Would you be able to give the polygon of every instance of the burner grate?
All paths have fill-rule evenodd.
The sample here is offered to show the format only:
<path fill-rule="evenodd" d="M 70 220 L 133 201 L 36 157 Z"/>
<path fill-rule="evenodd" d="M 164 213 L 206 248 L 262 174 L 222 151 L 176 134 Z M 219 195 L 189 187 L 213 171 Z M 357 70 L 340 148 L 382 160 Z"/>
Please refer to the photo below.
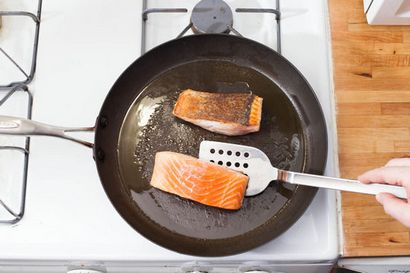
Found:
<path fill-rule="evenodd" d="M 0 158 L 5 159 L 5 171 L 0 174 L 0 182 L 2 185 L 0 193 L 0 223 L 6 223 L 13 224 L 21 220 L 24 214 L 25 208 L 26 191 L 28 168 L 30 145 L 30 138 L 26 137 L 22 143 L 8 143 L 7 141 L 3 141 L 4 144 L 0 146 Z M 6 91 L 1 91 L 4 95 L 0 102 L 0 110 L 4 109 L 6 103 L 11 101 L 18 96 L 19 98 L 23 98 L 27 103 L 26 118 L 31 120 L 33 97 L 27 86 L 23 85 L 17 85 Z"/>
<path fill-rule="evenodd" d="M 244 36 L 233 27 L 235 22 L 232 19 L 232 12 L 228 4 L 221 0 L 202 0 L 196 4 L 192 11 L 190 22 L 179 34 L 175 35 L 176 38 L 180 38 L 186 34 L 191 28 L 194 33 L 227 33 L 231 32 L 236 35 L 243 37 Z M 147 28 L 148 15 L 156 13 L 160 14 L 169 13 L 188 13 L 188 8 L 147 8 L 147 0 L 143 0 L 142 24 L 141 37 L 141 55 L 146 52 Z M 261 13 L 272 14 L 277 25 L 276 32 L 276 49 L 278 53 L 281 53 L 281 34 L 280 21 L 281 17 L 280 6 L 280 1 L 276 0 L 276 8 L 236 8 L 234 12 L 241 13 Z M 213 20 L 216 20 L 218 24 L 214 24 Z"/>
<path fill-rule="evenodd" d="M 24 38 L 20 46 L 27 51 L 29 55 L 17 56 L 10 53 L 9 49 L 6 50 L 4 45 L 9 37 L 6 37 L 0 45 L 0 54 L 6 62 L 0 65 L 0 69 L 8 67 L 14 67 L 20 76 L 16 78 L 15 76 L 7 77 L 5 81 L 0 83 L 0 114 L 5 115 L 22 116 L 31 120 L 32 110 L 33 98 L 28 86 L 33 79 L 35 73 L 36 67 L 42 4 L 42 0 L 38 0 L 36 7 L 36 12 L 32 13 L 24 10 L 0 11 L 0 19 L 3 23 L 1 28 L 7 28 L 4 18 L 28 18 L 29 25 L 33 24 L 34 34 L 28 39 L 32 46 L 26 44 Z M 0 136 L 0 158 L 1 162 L 0 169 L 0 223 L 13 224 L 21 220 L 25 211 L 26 192 L 30 146 L 30 137 L 21 138 Z M 21 61 L 22 57 L 27 57 L 29 66 L 22 65 Z M 13 31 L 18 30 L 14 27 Z M 18 36 L 17 40 L 22 38 Z"/>
<path fill-rule="evenodd" d="M 24 76 L 24 80 L 10 79 L 10 83 L 4 83 L 0 84 L 0 90 L 7 89 L 14 86 L 21 85 L 26 85 L 30 83 L 33 79 L 36 67 L 37 53 L 39 37 L 41 14 L 42 0 L 38 0 L 37 10 L 36 14 L 30 12 L 24 11 L 0 11 L 0 19 L 3 17 L 25 17 L 31 19 L 35 26 L 35 30 L 32 49 L 30 71 L 26 71 L 20 63 L 10 54 L 0 45 L 0 53 Z"/>

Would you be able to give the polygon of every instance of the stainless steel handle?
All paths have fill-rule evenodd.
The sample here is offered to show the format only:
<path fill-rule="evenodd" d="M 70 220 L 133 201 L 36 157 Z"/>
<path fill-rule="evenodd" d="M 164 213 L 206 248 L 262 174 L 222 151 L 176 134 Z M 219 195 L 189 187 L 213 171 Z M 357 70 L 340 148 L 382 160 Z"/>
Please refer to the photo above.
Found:
<path fill-rule="evenodd" d="M 58 137 L 70 140 L 91 148 L 93 147 L 93 143 L 86 141 L 74 138 L 66 134 L 66 132 L 93 132 L 95 128 L 93 127 L 62 127 L 54 126 L 30 120 L 22 118 L 6 116 L 0 116 L 0 134 L 12 135 L 33 136 L 40 135 L 47 136 L 51 136 Z"/>
<path fill-rule="evenodd" d="M 281 171 L 280 177 L 285 181 L 290 183 L 295 184 L 318 187 L 338 190 L 369 194 L 375 195 L 383 192 L 390 193 L 398 197 L 403 199 L 407 199 L 407 195 L 405 189 L 400 186 L 396 186 L 385 184 L 363 184 L 356 180 L 353 180 L 338 178 L 315 175 L 301 173 L 286 171 Z"/>

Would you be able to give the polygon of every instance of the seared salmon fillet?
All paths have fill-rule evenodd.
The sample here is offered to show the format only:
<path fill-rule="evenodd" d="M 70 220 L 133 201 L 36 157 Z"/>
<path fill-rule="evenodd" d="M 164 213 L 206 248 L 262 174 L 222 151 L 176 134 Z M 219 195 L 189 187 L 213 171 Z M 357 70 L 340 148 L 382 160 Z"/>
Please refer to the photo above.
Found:
<path fill-rule="evenodd" d="M 246 134 L 259 131 L 260 127 L 262 108 L 262 98 L 255 95 L 251 92 L 245 93 L 215 93 L 196 91 L 188 89 L 181 92 L 173 109 L 173 114 L 177 117 L 210 131 L 230 136 Z"/>
<path fill-rule="evenodd" d="M 243 174 L 215 164 L 206 162 L 187 155 L 171 152 L 158 152 L 155 157 L 155 163 L 150 185 L 156 188 L 206 205 L 232 210 L 236 210 L 241 207 L 248 181 L 248 177 Z"/>

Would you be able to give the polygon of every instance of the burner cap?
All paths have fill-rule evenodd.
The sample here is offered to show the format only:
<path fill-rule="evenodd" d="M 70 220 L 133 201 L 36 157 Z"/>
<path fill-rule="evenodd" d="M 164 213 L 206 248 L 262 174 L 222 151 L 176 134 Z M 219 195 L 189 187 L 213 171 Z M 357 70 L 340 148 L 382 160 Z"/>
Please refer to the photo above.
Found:
<path fill-rule="evenodd" d="M 230 29 L 233 25 L 233 16 L 232 12 L 230 8 L 224 1 L 220 0 L 202 0 L 195 6 L 192 12 L 191 18 L 192 28 L 193 32 L 198 34 L 203 33 L 229 33 Z"/>

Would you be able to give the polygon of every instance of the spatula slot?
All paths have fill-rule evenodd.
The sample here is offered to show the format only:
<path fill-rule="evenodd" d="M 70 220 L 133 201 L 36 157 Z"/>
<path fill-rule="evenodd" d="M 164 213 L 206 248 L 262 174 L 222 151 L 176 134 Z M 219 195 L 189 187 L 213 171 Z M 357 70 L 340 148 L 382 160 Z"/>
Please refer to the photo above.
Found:
<path fill-rule="evenodd" d="M 227 167 L 231 167 L 231 166 L 236 168 L 240 168 L 241 167 L 241 163 L 240 162 L 236 162 L 234 163 L 230 161 L 229 161 L 224 162 L 223 160 L 216 161 L 212 159 L 210 160 L 209 161 L 209 162 L 214 163 L 215 163 L 222 166 L 222 165 L 226 165 Z M 249 166 L 249 164 L 247 163 L 243 163 L 242 167 L 244 168 L 248 168 Z"/>

